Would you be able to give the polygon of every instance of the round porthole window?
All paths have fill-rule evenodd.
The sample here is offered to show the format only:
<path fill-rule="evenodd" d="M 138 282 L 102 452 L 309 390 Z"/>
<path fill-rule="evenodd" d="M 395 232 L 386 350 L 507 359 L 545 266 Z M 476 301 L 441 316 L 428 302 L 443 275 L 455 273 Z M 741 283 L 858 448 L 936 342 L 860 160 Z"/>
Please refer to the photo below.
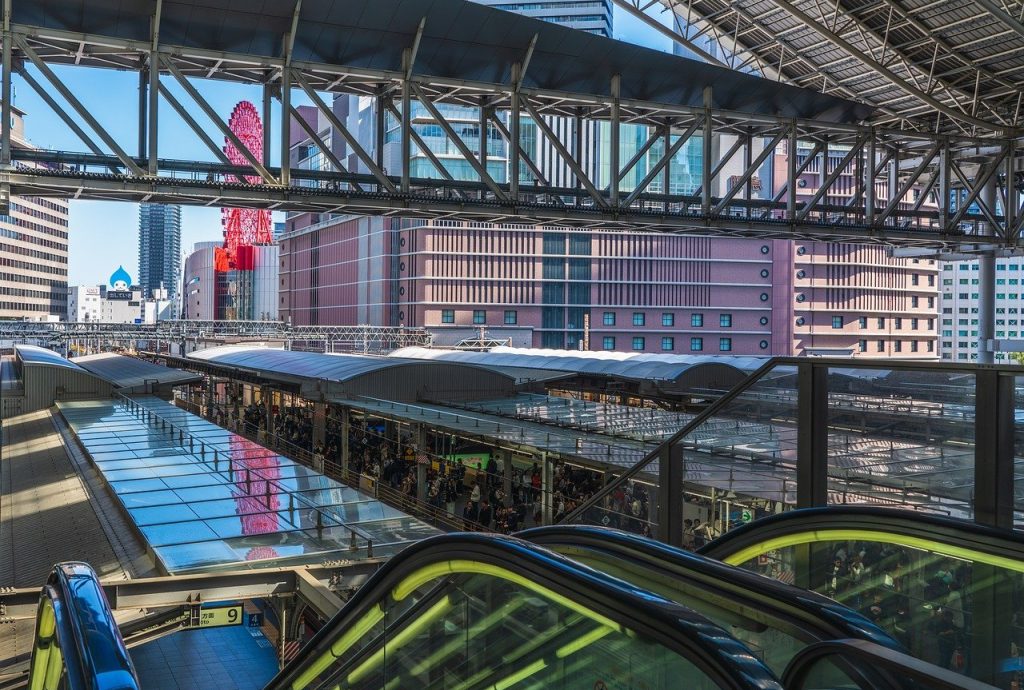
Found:
<path fill-rule="evenodd" d="M 806 272 L 803 270 L 798 270 L 796 276 L 798 279 L 802 279 L 806 277 Z"/>
<path fill-rule="evenodd" d="M 764 325 L 768 325 L 769 321 L 768 317 L 762 316 L 759 320 L 760 325 L 764 326 Z"/>
<path fill-rule="evenodd" d="M 807 184 L 807 181 L 803 179 L 799 179 L 801 180 L 798 180 L 798 187 L 802 188 L 806 188 Z"/>
<path fill-rule="evenodd" d="M 806 247 L 802 246 L 801 246 L 797 248 L 797 254 L 802 256 L 806 254 Z"/>
<path fill-rule="evenodd" d="M 769 344 L 767 340 L 761 340 L 759 343 L 759 348 L 763 350 L 768 349 Z"/>
<path fill-rule="evenodd" d="M 404 311 L 400 311 L 399 314 L 399 319 L 400 321 L 404 321 L 405 317 L 405 315 Z"/>
<path fill-rule="evenodd" d="M 769 300 L 769 296 L 768 293 L 761 293 L 760 296 L 760 301 L 765 302 Z"/>
<path fill-rule="evenodd" d="M 399 289 L 399 293 L 400 295 L 404 295 L 406 291 L 406 289 L 404 286 L 400 286 Z"/>
<path fill-rule="evenodd" d="M 770 247 L 767 245 L 762 245 L 760 250 L 762 254 L 767 255 L 770 251 Z"/>
<path fill-rule="evenodd" d="M 401 237 L 403 238 L 400 238 L 400 246 L 404 247 L 405 245 L 406 247 L 406 241 L 407 241 L 405 237 Z"/>
<path fill-rule="evenodd" d="M 767 269 L 762 269 L 760 272 L 761 277 L 764 278 L 768 278 L 770 274 L 769 270 Z"/>
<path fill-rule="evenodd" d="M 401 272 L 406 270 L 406 266 L 405 262 L 401 262 L 399 266 Z"/>
<path fill-rule="evenodd" d="M 797 295 L 796 300 L 798 302 L 803 302 L 806 300 L 806 296 L 802 293 L 801 293 Z"/>
<path fill-rule="evenodd" d="M 796 320 L 796 324 L 797 326 L 801 326 L 805 324 L 805 318 L 803 317 L 798 317 Z"/>

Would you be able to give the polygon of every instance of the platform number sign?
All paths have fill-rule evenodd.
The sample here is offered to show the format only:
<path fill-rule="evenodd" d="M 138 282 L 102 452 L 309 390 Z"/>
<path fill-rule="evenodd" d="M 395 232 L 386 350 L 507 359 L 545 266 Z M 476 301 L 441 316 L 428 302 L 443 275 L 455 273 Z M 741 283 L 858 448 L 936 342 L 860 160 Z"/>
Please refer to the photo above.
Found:
<path fill-rule="evenodd" d="M 197 627 L 202 628 L 241 625 L 244 618 L 242 604 L 232 604 L 234 605 L 205 607 L 199 608 L 198 613 L 198 622 L 193 618 L 193 623 L 191 627 Z"/>

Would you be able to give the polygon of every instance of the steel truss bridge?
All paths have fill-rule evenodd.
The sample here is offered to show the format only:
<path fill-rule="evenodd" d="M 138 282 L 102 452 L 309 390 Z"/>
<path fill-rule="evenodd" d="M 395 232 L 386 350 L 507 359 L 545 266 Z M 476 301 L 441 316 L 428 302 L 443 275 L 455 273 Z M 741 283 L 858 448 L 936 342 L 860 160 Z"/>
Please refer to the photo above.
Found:
<path fill-rule="evenodd" d="M 90 349 L 101 349 L 104 345 L 130 347 L 142 340 L 152 343 L 166 342 L 169 346 L 184 343 L 237 343 L 267 341 L 283 342 L 295 348 L 329 351 L 341 350 L 348 351 L 384 352 L 409 346 L 429 346 L 432 336 L 422 328 L 364 326 L 290 326 L 282 322 L 264 321 L 221 321 L 169 320 L 150 324 L 130 324 L 91 322 L 67 322 L 55 323 L 0 321 L 0 341 L 35 341 L 65 348 L 71 345 L 78 345 Z"/>
<path fill-rule="evenodd" d="M 206 7 L 196 0 L 138 0 L 120 3 L 117 15 L 83 0 L 4 0 L 0 201 L 20 195 L 249 207 L 342 214 L 392 215 L 404 218 L 523 223 L 585 229 L 620 229 L 951 247 L 1016 247 L 1021 234 L 1022 132 L 1013 126 L 967 116 L 968 127 L 929 130 L 882 109 L 593 36 L 455 0 L 435 1 L 413 16 L 400 0 L 353 0 L 341 17 L 329 0 L 296 0 L 260 14 Z M 53 69 L 54 65 L 106 67 L 139 74 L 138 141 L 129 143 L 104 127 Z M 17 73 L 81 139 L 88 152 L 33 150 L 12 145 L 10 127 L 11 74 Z M 265 138 L 261 160 L 248 153 L 193 83 L 209 78 L 262 86 Z M 488 152 L 465 141 L 443 109 L 449 104 L 478 108 L 480 132 L 493 127 L 505 141 L 510 170 L 529 169 L 535 184 L 496 179 L 488 170 Z M 169 105 L 210 152 L 209 160 L 176 160 L 158 147 L 161 103 Z M 376 99 L 374 155 L 369 154 L 326 100 L 335 94 L 355 94 Z M 686 142 L 699 139 L 703 150 L 699 187 L 691 194 L 654 194 L 649 188 L 660 176 L 667 190 L 674 157 Z M 415 107 L 421 108 L 475 172 L 474 180 L 457 181 L 423 142 L 413 125 Z M 525 119 L 532 122 L 576 180 L 572 187 L 553 187 L 520 139 Z M 607 128 L 607 183 L 587 171 L 581 133 L 594 121 Z M 331 164 L 330 171 L 297 170 L 289 164 L 293 121 Z M 345 143 L 345 157 L 299 114 L 291 98 L 301 91 Z M 247 155 L 248 166 L 233 166 L 196 116 L 200 113 Z M 619 144 L 625 124 L 647 126 L 647 139 L 629 160 L 622 160 Z M 385 169 L 385 113 L 396 119 L 400 170 Z M 802 150 L 808 153 L 790 156 L 772 187 L 758 184 L 774 152 Z M 419 151 L 432 161 L 434 176 L 413 177 L 411 161 Z M 573 141 L 561 142 L 551 127 L 557 117 L 572 122 Z M 272 121 L 281 133 L 278 167 L 270 164 Z M 813 165 L 831 152 L 842 156 L 833 168 Z M 651 165 L 636 167 L 652 149 L 664 154 Z M 798 200 L 798 189 L 810 183 L 816 192 Z M 638 181 L 627 188 L 623 180 L 636 169 Z"/>

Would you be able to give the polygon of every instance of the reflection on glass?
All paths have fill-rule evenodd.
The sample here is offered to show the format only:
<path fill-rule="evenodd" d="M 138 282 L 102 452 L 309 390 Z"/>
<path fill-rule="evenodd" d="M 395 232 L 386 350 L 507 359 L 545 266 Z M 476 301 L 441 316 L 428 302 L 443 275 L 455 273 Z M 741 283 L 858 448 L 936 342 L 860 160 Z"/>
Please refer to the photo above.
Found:
<path fill-rule="evenodd" d="M 866 532 L 856 538 L 830 538 L 826 532 L 817 535 L 815 543 L 800 543 L 769 549 L 770 543 L 739 555 L 742 567 L 817 591 L 863 613 L 897 639 L 917 658 L 1004 688 L 1019 687 L 1024 670 L 1018 660 L 1024 653 L 1024 563 L 978 554 L 936 543 L 921 543 L 891 534 Z"/>
<path fill-rule="evenodd" d="M 243 535 L 248 536 L 280 532 L 277 510 L 280 506 L 279 498 L 271 482 L 279 476 L 277 456 L 267 456 L 265 449 L 243 437 L 233 436 L 231 441 L 230 460 L 231 475 L 234 482 L 234 493 Z M 279 553 L 269 546 L 258 546 L 251 549 L 245 556 L 245 560 L 263 560 L 277 557 Z"/>

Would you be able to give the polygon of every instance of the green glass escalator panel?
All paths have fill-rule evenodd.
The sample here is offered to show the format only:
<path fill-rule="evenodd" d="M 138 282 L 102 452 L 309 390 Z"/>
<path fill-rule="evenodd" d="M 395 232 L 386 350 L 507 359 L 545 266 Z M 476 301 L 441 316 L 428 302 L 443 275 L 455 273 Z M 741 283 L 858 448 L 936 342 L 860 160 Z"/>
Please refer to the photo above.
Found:
<path fill-rule="evenodd" d="M 689 661 L 665 647 L 525 577 L 496 566 L 471 561 L 455 560 L 428 566 L 411 574 L 342 634 L 328 653 L 313 662 L 291 688 L 340 688 L 397 690 L 410 687 L 455 690 L 486 687 L 503 689 L 560 688 L 590 690 L 596 687 L 665 688 L 685 687 L 694 690 L 717 688 L 717 684 Z"/>
<path fill-rule="evenodd" d="M 1024 561 L 995 554 L 988 554 L 926 538 L 876 530 L 825 528 L 770 538 L 725 557 L 723 561 L 822 593 L 866 615 L 902 643 L 915 657 L 1002 688 L 1021 687 L 1024 672 Z"/>

